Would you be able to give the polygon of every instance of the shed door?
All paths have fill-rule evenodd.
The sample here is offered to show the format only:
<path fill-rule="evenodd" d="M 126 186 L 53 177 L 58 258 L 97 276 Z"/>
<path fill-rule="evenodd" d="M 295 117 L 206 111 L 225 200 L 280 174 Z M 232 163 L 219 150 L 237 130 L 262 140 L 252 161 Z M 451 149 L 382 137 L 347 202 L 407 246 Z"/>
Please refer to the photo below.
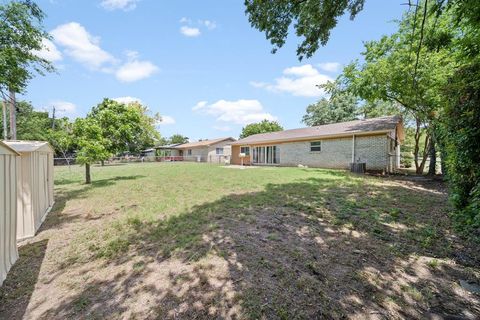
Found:
<path fill-rule="evenodd" d="M 40 220 L 36 222 L 41 224 L 41 220 L 45 214 L 45 213 L 49 206 L 49 195 L 48 190 L 49 192 L 48 179 L 48 154 L 39 154 L 39 158 L 38 175 L 39 178 L 38 182 L 38 193 L 40 210 L 39 215 L 40 213 Z"/>

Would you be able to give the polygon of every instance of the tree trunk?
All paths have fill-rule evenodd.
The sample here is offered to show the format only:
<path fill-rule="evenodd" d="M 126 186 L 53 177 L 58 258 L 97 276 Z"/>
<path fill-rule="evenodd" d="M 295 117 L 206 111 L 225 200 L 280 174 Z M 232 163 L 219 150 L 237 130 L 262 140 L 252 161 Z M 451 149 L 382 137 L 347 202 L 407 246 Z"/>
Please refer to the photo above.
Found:
<path fill-rule="evenodd" d="M 6 102 L 2 101 L 2 111 L 3 129 L 3 139 L 6 140 L 7 140 L 8 134 L 7 129 L 8 131 L 7 120 Z"/>
<path fill-rule="evenodd" d="M 103 160 L 101 160 L 101 165 L 102 167 L 105 166 L 105 161 Z"/>
<path fill-rule="evenodd" d="M 422 160 L 420 164 L 416 173 L 419 174 L 423 174 L 424 170 L 424 169 L 430 148 L 430 143 L 431 141 L 430 136 L 427 131 L 425 138 L 424 145 L 424 147 L 422 153 Z"/>
<path fill-rule="evenodd" d="M 90 166 L 90 165 L 91 164 L 85 164 L 86 184 L 91 184 Z"/>
<path fill-rule="evenodd" d="M 414 162 L 417 175 L 418 174 L 420 170 L 419 160 L 418 156 L 419 152 L 419 142 L 421 134 L 421 124 L 419 119 L 417 117 L 416 120 L 416 127 L 414 137 L 415 144 L 414 147 Z"/>
<path fill-rule="evenodd" d="M 12 140 L 16 140 L 17 138 L 16 125 L 16 107 L 15 92 L 12 90 L 10 90 L 10 98 L 9 96 L 10 102 L 10 139 Z"/>
<path fill-rule="evenodd" d="M 428 175 L 431 176 L 435 175 L 436 173 L 436 151 L 435 142 L 433 138 L 431 138 L 430 145 L 429 156 L 430 160 L 429 167 Z"/>

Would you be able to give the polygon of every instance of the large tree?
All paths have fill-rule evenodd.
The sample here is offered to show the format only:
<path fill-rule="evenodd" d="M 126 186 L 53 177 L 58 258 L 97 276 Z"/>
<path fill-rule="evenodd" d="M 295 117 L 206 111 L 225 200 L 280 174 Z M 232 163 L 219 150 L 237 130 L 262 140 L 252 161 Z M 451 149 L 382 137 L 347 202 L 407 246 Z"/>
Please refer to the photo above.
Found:
<path fill-rule="evenodd" d="M 189 138 L 180 134 L 174 134 L 168 139 L 168 143 L 171 144 L 180 144 L 187 143 L 189 142 Z"/>
<path fill-rule="evenodd" d="M 262 133 L 266 133 L 280 131 L 284 130 L 282 126 L 276 121 L 270 121 L 266 119 L 258 123 L 255 123 L 249 124 L 242 128 L 242 131 L 240 135 L 240 138 L 245 138 L 251 135 Z"/>
<path fill-rule="evenodd" d="M 51 63 L 45 59 L 39 56 L 35 53 L 43 49 L 45 39 L 49 38 L 48 34 L 44 29 L 42 23 L 45 16 L 41 9 L 32 1 L 27 0 L 23 1 L 11 1 L 5 4 L 0 4 L 0 91 L 1 97 L 4 101 L 8 101 L 10 105 L 10 138 L 16 139 L 16 120 L 15 93 L 19 93 L 24 92 L 29 80 L 37 73 L 43 74 L 46 71 L 53 71 L 54 69 Z"/>
<path fill-rule="evenodd" d="M 124 151 L 137 152 L 147 147 L 151 147 L 160 136 L 158 132 L 155 128 L 155 119 L 151 117 L 147 114 L 148 109 L 139 103 L 125 104 L 106 98 L 101 103 L 94 107 L 87 117 L 95 119 L 102 129 L 102 133 L 106 143 L 105 148 L 112 156 Z"/>
<path fill-rule="evenodd" d="M 104 133 L 101 126 L 95 118 L 89 117 L 84 119 L 80 118 L 76 119 L 73 126 L 73 136 L 77 148 L 76 163 L 85 165 L 85 180 L 86 184 L 91 184 L 91 165 L 99 161 L 105 160 L 110 154 L 106 146 L 109 145 L 107 140 L 104 136 Z"/>
<path fill-rule="evenodd" d="M 444 105 L 444 101 L 441 93 L 456 65 L 454 55 L 446 49 L 439 47 L 433 48 L 436 39 L 441 39 L 445 42 L 451 41 L 455 34 L 455 30 L 451 17 L 447 15 L 435 16 L 428 13 L 425 1 L 421 3 L 418 12 L 407 12 L 399 23 L 398 31 L 389 36 L 383 36 L 379 41 L 370 41 L 365 43 L 365 51 L 362 53 L 365 63 L 352 63 L 345 68 L 342 77 L 346 85 L 359 96 L 369 102 L 381 100 L 398 103 L 413 117 L 415 130 L 415 143 L 414 152 L 416 172 L 422 174 L 429 153 L 433 150 L 436 142 L 434 124 Z M 412 32 L 412 26 L 422 17 L 424 33 Z M 419 150 L 422 144 L 424 149 Z"/>
<path fill-rule="evenodd" d="M 303 38 L 297 49 L 297 54 L 300 60 L 304 57 L 311 57 L 318 49 L 320 45 L 324 45 L 328 42 L 330 35 L 330 31 L 337 25 L 338 19 L 347 12 L 350 14 L 350 18 L 353 20 L 357 13 L 363 9 L 364 0 L 278 0 L 274 1 L 256 0 L 245 0 L 246 11 L 249 21 L 253 27 L 265 33 L 268 40 L 272 43 L 273 47 L 272 52 L 275 52 L 284 45 L 292 24 L 297 36 Z"/>
<path fill-rule="evenodd" d="M 354 120 L 357 118 L 357 111 L 359 99 L 355 95 L 348 91 L 341 88 L 341 83 L 337 81 L 333 81 L 321 86 L 326 92 L 329 98 L 322 98 L 317 102 L 308 106 L 302 120 L 307 126 L 315 126 Z"/>

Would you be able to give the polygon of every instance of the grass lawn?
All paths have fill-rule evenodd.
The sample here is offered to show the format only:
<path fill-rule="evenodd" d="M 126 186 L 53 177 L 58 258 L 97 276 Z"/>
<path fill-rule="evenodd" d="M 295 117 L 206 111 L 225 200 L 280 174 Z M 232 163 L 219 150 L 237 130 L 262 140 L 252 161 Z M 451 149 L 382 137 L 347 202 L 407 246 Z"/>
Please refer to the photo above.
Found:
<path fill-rule="evenodd" d="M 83 167 L 57 167 L 55 175 L 56 204 L 37 236 L 20 246 L 20 257 L 0 291 L 0 318 L 55 319 L 201 319 L 222 318 L 231 319 L 406 318 L 427 318 L 455 316 L 474 319 L 480 315 L 480 296 L 463 288 L 476 288 L 472 283 L 480 283 L 480 256 L 478 245 L 466 243 L 453 232 L 447 215 L 449 210 L 443 184 L 430 181 L 405 181 L 401 179 L 355 176 L 342 171 L 298 168 L 255 168 L 243 170 L 205 164 L 185 163 L 145 163 L 92 168 L 93 185 L 83 185 Z"/>

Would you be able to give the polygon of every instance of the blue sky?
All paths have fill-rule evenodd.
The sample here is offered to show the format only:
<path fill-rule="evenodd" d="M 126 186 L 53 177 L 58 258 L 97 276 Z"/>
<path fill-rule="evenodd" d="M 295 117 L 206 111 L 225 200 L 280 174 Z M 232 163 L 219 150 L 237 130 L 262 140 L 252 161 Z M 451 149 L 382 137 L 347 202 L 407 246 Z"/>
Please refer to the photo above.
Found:
<path fill-rule="evenodd" d="M 336 77 L 342 66 L 360 57 L 364 41 L 376 39 L 395 30 L 394 19 L 398 19 L 406 8 L 400 0 L 367 0 L 364 9 L 353 22 L 344 16 L 332 33 L 328 45 L 320 49 L 312 58 L 299 62 L 295 54 L 298 39 L 292 35 L 285 46 L 275 54 L 271 54 L 271 46 L 263 33 L 251 28 L 245 15 L 243 1 L 225 0 L 184 1 L 132 0 L 43 0 L 37 2 L 47 14 L 45 25 L 54 38 L 45 44 L 50 50 L 39 53 L 53 61 L 58 71 L 43 77 L 39 76 L 32 80 L 23 98 L 32 102 L 38 110 L 50 109 L 55 105 L 61 114 L 73 118 L 84 115 L 105 97 L 118 98 L 122 101 L 138 99 L 149 107 L 152 112 L 159 112 L 165 119 L 158 127 L 164 137 L 180 132 L 193 140 L 229 136 L 237 137 L 245 124 L 266 118 L 276 120 L 287 129 L 303 126 L 301 120 L 307 106 L 320 98 L 322 94 L 314 85 Z"/>

